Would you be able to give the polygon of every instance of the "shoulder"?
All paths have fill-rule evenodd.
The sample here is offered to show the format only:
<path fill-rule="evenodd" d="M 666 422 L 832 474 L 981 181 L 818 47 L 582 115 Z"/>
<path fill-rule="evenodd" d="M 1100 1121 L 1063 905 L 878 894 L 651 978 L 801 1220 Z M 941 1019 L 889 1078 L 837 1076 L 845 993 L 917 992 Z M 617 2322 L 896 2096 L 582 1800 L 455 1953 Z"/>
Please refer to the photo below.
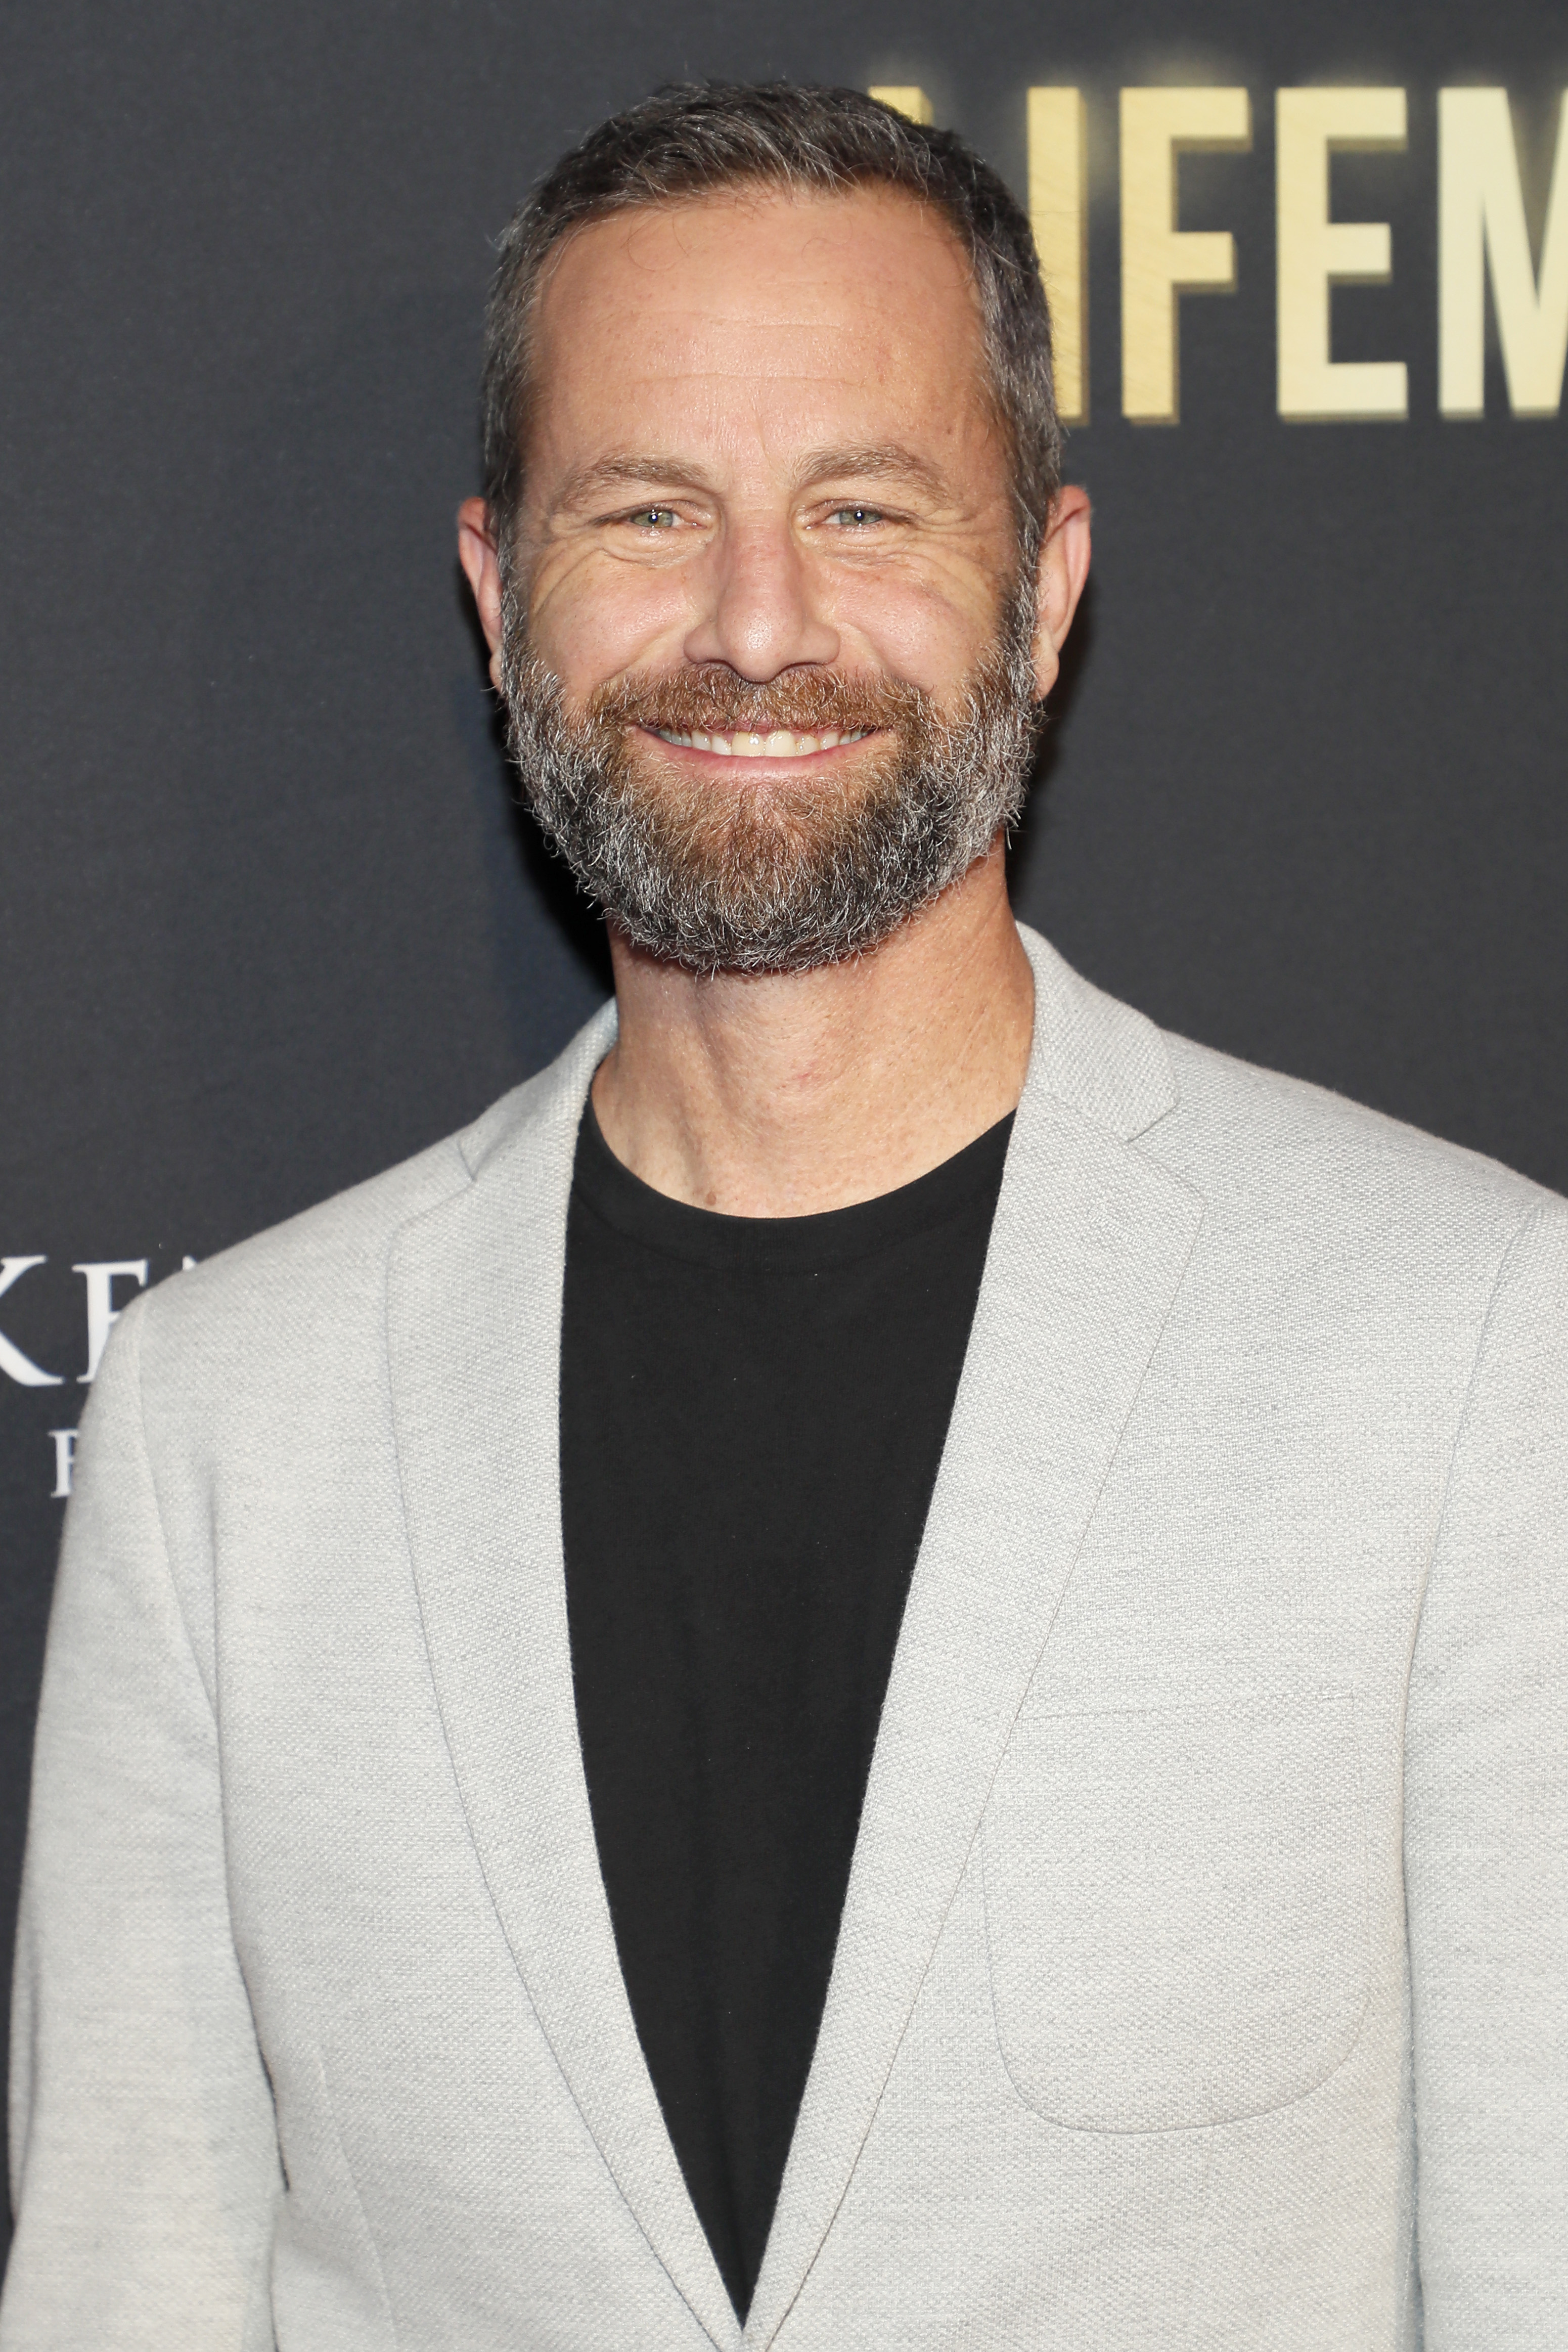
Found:
<path fill-rule="evenodd" d="M 183 1414 L 193 1404 L 200 1421 L 231 1404 L 247 1410 L 268 1387 L 288 1377 L 308 1380 L 374 1345 L 389 1256 L 398 1231 L 471 1182 L 459 1139 L 453 1136 L 399 1165 L 162 1282 L 126 1310 L 110 1343 L 138 1341 L 142 1391 L 156 1420 L 160 1402 L 172 1403 Z"/>
<path fill-rule="evenodd" d="M 337 1376 L 361 1378 L 382 1351 L 387 1273 L 399 1234 L 481 1181 L 536 1121 L 583 1089 L 610 1034 L 602 1013 L 576 1036 L 554 1064 L 504 1097 L 469 1126 L 401 1163 L 171 1278 L 140 1298 L 120 1318 L 139 1341 L 144 1391 L 180 1410 L 200 1396 L 205 1412 L 235 1396 L 254 1402 L 259 1391 L 284 1380 L 315 1385 Z"/>
<path fill-rule="evenodd" d="M 1559 1197 L 1490 1158 L 1427 1134 L 1322 1087 L 1243 1061 L 1166 1030 L 1082 979 L 1036 931 L 1019 927 L 1036 979 L 1036 1044 L 1028 1088 L 1051 1094 L 1184 1180 L 1205 1202 L 1210 1233 L 1244 1233 L 1259 1243 L 1272 1232 L 1320 1248 L 1397 1233 L 1488 1251 L 1537 1215 L 1550 1222 L 1564 1211 Z"/>
<path fill-rule="evenodd" d="M 1514 1239 L 1528 1230 L 1560 1228 L 1568 1214 L 1568 1202 L 1484 1154 L 1448 1142 L 1324 1088 L 1238 1059 L 1171 1034 L 1162 1032 L 1178 1097 L 1171 1112 L 1143 1139 L 1145 1148 L 1196 1186 L 1223 1224 L 1244 1227 L 1260 1239 L 1271 1230 L 1294 1236 L 1299 1245 L 1354 1250 L 1373 1271 L 1382 1252 L 1391 1274 L 1420 1258 L 1435 1270 L 1447 1261 L 1496 1269 Z"/>

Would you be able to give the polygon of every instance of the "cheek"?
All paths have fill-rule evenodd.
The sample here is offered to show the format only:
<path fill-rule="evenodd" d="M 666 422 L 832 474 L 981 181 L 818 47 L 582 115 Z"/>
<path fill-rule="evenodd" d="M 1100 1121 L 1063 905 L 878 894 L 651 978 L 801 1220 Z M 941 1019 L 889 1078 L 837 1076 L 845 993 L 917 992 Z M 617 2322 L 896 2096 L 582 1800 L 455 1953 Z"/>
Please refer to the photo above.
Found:
<path fill-rule="evenodd" d="M 692 588 L 685 566 L 647 567 L 616 562 L 599 551 L 564 550 L 543 557 L 529 583 L 528 625 L 532 647 L 571 691 L 583 694 L 632 670 L 669 665 L 677 653 L 691 621 Z"/>
<path fill-rule="evenodd" d="M 958 564 L 897 572 L 871 571 L 841 579 L 832 586 L 831 616 L 841 635 L 847 658 L 869 659 L 870 664 L 942 698 L 967 678 L 996 633 L 1000 609 L 1001 586 L 978 566 Z"/>

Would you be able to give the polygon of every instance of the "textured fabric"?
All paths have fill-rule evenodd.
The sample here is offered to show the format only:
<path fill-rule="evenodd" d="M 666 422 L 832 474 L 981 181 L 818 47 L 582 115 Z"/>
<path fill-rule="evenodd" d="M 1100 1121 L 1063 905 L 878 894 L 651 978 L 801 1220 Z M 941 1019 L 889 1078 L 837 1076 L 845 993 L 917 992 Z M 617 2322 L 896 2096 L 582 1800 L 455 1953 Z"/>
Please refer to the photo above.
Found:
<path fill-rule="evenodd" d="M 1568 2336 L 1567 1207 L 1516 1177 L 1322 1094 L 1171 1039 L 1085 985 L 1030 936 L 1036 1030 L 972 1336 L 886 1695 L 821 2029 L 744 2340 L 792 2352 L 1520 2352 Z M 118 1323 L 89 1408 L 47 1660 L 18 1954 L 12 2150 L 19 2229 L 0 2315 L 0 2346 L 307 2352 L 694 2352 L 742 2340 L 660 2116 L 619 1973 L 577 1740 L 561 1558 L 556 1388 L 573 1139 L 611 1013 L 453 1144 L 147 1294 Z"/>
<path fill-rule="evenodd" d="M 660 1196 L 613 1160 L 589 1105 L 580 1131 L 569 1216 L 561 1349 L 561 1494 L 567 1594 L 578 1719 L 597 1844 L 632 2013 L 681 2169 L 737 2311 L 749 2306 L 821 2021 L 868 1772 L 904 1601 L 966 1352 L 1012 1122 L 1010 1117 L 936 1170 L 882 1198 L 824 1214 L 780 1220 L 722 1216 Z"/>

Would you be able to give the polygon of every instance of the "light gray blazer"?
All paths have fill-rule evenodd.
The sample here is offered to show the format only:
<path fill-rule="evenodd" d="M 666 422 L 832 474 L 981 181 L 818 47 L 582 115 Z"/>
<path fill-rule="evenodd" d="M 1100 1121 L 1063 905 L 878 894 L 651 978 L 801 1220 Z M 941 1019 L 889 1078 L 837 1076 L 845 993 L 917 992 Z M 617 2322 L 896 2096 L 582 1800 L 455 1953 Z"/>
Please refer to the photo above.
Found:
<path fill-rule="evenodd" d="M 1025 935 L 1038 980 L 1036 1031 L 972 1339 L 887 1697 L 821 2037 L 744 2344 L 798 2352 L 1542 2352 L 1568 2341 L 1568 1206 L 1509 1173 L 1318 1092 L 1162 1035 Z M 4 2351 L 698 2352 L 743 2341 L 673 2156 L 619 1974 L 575 1729 L 557 1492 L 557 1360 L 566 1213 L 576 1124 L 614 1017 L 606 1011 L 544 1072 L 452 1142 L 152 1292 L 122 1317 L 91 1400 L 49 1642 L 20 1940 L 12 2124 L 19 2231 L 0 2326 Z"/>

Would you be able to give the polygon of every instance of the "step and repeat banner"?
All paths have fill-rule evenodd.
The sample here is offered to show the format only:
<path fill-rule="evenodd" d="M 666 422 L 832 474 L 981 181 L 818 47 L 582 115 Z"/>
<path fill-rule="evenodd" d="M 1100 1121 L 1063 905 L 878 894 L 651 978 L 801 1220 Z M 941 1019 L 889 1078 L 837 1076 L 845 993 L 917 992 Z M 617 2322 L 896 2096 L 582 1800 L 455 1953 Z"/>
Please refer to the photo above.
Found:
<path fill-rule="evenodd" d="M 783 76 L 872 87 L 967 134 L 1029 201 L 1056 311 L 1071 474 L 1094 495 L 1097 560 L 1014 870 L 1017 903 L 1087 975 L 1173 1028 L 1338 1089 L 1568 1189 L 1568 478 L 1562 404 L 1568 331 L 1568 20 L 1548 5 L 1063 5 L 801 0 L 801 5 L 345 0 L 110 7 L 31 0 L 0 34 L 4 425 L 3 1108 L 0 1196 L 0 1943 L 8 1961 L 39 1656 L 78 1415 L 113 1318 L 140 1289 L 426 1144 L 551 1057 L 609 986 L 602 937 L 517 812 L 453 547 L 453 512 L 477 480 L 476 370 L 492 240 L 535 175 L 586 127 L 664 80 Z"/>

